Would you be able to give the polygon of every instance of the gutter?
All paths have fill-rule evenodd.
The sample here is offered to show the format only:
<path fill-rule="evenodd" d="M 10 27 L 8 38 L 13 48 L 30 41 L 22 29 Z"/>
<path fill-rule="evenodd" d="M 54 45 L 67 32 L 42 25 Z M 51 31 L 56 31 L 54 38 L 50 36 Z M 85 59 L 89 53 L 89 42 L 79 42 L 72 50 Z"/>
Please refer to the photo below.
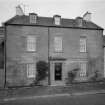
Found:
<path fill-rule="evenodd" d="M 54 28 L 52 27 L 57 28 L 68 28 L 77 29 L 81 29 L 94 30 L 105 30 L 102 28 L 91 28 L 79 27 L 75 27 L 63 26 L 59 26 L 53 25 L 55 26 L 47 25 L 41 25 L 35 24 L 37 25 L 33 24 L 11 24 L 5 23 L 5 25 L 9 25 L 18 26 L 31 26 L 35 27 L 33 26 L 42 27 L 50 27 Z"/>

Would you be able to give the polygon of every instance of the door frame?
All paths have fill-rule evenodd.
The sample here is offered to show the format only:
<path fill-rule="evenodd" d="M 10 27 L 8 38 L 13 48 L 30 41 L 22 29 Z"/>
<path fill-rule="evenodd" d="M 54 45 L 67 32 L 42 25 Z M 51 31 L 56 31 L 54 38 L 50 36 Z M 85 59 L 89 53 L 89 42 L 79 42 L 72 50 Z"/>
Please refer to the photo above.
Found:
<path fill-rule="evenodd" d="M 60 58 L 59 59 L 57 58 L 53 58 L 55 59 L 51 59 L 50 62 L 50 85 L 54 86 L 52 85 L 56 86 L 57 85 L 64 85 L 65 84 L 64 81 L 64 73 L 65 63 L 65 59 L 63 58 L 64 59 Z M 62 63 L 62 72 L 61 70 L 62 74 L 61 73 L 62 76 L 62 78 L 61 76 L 62 80 L 58 81 L 55 80 L 55 65 L 54 64 L 56 63 Z"/>

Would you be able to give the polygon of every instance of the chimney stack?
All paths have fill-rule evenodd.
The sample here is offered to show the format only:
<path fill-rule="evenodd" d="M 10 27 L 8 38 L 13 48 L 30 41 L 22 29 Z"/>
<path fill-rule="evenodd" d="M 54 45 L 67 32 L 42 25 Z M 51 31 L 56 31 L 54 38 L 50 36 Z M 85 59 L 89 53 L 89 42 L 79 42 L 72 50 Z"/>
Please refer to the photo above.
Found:
<path fill-rule="evenodd" d="M 83 15 L 83 20 L 90 21 L 91 21 L 91 13 L 87 12 Z"/>
<path fill-rule="evenodd" d="M 16 8 L 16 15 L 20 16 L 24 15 L 24 13 L 20 5 L 19 4 Z"/>

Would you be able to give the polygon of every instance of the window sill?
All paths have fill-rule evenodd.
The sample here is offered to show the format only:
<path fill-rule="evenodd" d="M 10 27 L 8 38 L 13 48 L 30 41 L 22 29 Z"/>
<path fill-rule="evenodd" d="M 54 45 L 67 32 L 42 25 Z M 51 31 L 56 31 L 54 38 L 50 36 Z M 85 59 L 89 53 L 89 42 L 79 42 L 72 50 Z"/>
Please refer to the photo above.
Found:
<path fill-rule="evenodd" d="M 37 51 L 25 51 L 28 53 L 37 53 Z"/>
<path fill-rule="evenodd" d="M 82 53 L 89 53 L 87 52 L 79 52 Z"/>
<path fill-rule="evenodd" d="M 56 53 L 65 53 L 62 51 L 57 51 L 59 52 L 55 51 L 53 52 Z"/>

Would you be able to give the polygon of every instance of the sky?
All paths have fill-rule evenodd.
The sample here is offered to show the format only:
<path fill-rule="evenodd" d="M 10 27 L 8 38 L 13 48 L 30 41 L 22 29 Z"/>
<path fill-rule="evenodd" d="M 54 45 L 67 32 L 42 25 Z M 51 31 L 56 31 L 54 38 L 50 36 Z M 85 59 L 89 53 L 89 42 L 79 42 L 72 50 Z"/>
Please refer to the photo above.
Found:
<path fill-rule="evenodd" d="M 25 13 L 27 15 L 32 12 L 34 12 L 38 14 L 40 16 L 53 17 L 53 15 L 57 14 L 64 18 L 71 18 L 75 19 L 76 17 L 81 16 L 81 17 L 88 11 L 92 13 L 92 14 L 91 18 L 92 17 L 91 21 L 92 21 L 98 25 L 105 29 L 105 0 L 0 0 L 0 24 L 1 24 L 11 18 L 16 15 L 16 11 L 15 7 L 18 5 L 22 5 L 21 6 Z M 105 32 L 104 30 L 104 34 L 105 36 Z"/>

